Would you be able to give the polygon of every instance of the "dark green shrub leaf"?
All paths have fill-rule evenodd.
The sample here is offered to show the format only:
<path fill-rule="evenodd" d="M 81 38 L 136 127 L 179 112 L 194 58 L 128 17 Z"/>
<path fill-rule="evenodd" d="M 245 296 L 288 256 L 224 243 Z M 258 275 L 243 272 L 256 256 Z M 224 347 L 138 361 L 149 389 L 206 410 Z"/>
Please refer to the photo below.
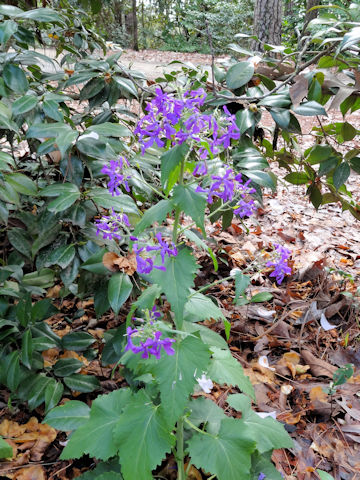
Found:
<path fill-rule="evenodd" d="M 13 449 L 0 435 L 0 459 L 12 458 L 13 456 Z"/>
<path fill-rule="evenodd" d="M 226 75 L 226 83 L 229 88 L 233 90 L 242 87 L 250 81 L 254 74 L 254 67 L 252 63 L 244 61 L 242 61 L 230 67 Z"/>
<path fill-rule="evenodd" d="M 29 369 L 31 369 L 32 360 L 33 348 L 32 337 L 31 330 L 27 329 L 23 334 L 22 337 L 21 358 L 22 364 L 26 366 Z"/>
<path fill-rule="evenodd" d="M 133 287 L 130 279 L 128 275 L 122 273 L 118 273 L 111 276 L 109 281 L 108 288 L 108 299 L 111 307 L 116 315 L 118 314 L 121 307 L 129 297 Z"/>
<path fill-rule="evenodd" d="M 25 195 L 37 195 L 37 188 L 35 182 L 25 175 L 20 173 L 14 173 L 5 175 L 6 181 L 18 192 Z"/>
<path fill-rule="evenodd" d="M 60 267 L 64 269 L 71 263 L 74 258 L 76 252 L 74 246 L 70 244 L 53 250 L 45 264 L 46 267 L 56 264 L 60 266 Z"/>
<path fill-rule="evenodd" d="M 306 172 L 292 172 L 287 175 L 286 175 L 284 179 L 290 183 L 296 185 L 298 185 L 307 184 L 310 180 Z"/>
<path fill-rule="evenodd" d="M 10 243 L 14 248 L 28 258 L 31 258 L 31 238 L 26 232 L 26 231 L 20 228 L 13 228 L 9 230 L 7 235 Z"/>
<path fill-rule="evenodd" d="M 57 405 L 63 395 L 64 387 L 62 383 L 54 381 L 48 384 L 45 390 L 45 413 L 46 413 Z"/>
<path fill-rule="evenodd" d="M 350 175 L 350 167 L 348 163 L 346 162 L 342 162 L 335 170 L 333 176 L 333 182 L 336 189 L 337 190 L 345 183 Z"/>
<path fill-rule="evenodd" d="M 34 108 L 37 104 L 38 102 L 38 98 L 32 95 L 26 95 L 16 100 L 12 105 L 12 111 L 13 115 L 21 115 L 28 112 Z"/>
<path fill-rule="evenodd" d="M 84 366 L 83 363 L 75 358 L 62 358 L 64 359 L 59 359 L 54 366 L 53 371 L 56 376 L 63 377 L 68 376 L 74 373 L 76 373 Z"/>
<path fill-rule="evenodd" d="M 29 87 L 28 81 L 25 74 L 23 70 L 17 66 L 12 64 L 6 64 L 3 70 L 2 77 L 7 87 L 8 87 L 15 92 L 21 94 L 25 94 Z"/>
<path fill-rule="evenodd" d="M 304 102 L 297 107 L 292 110 L 298 115 L 306 116 L 327 115 L 325 110 L 323 106 L 317 102 L 312 100 L 311 101 L 305 102 Z"/>
<path fill-rule="evenodd" d="M 87 348 L 95 342 L 95 340 L 89 333 L 83 332 L 72 332 L 65 335 L 62 339 L 62 345 L 65 350 L 80 351 L 86 350 Z"/>
<path fill-rule="evenodd" d="M 95 390 L 100 387 L 100 384 L 96 377 L 87 375 L 78 374 L 74 374 L 64 378 L 64 382 L 69 389 L 80 392 L 85 393 L 91 392 Z"/>
<path fill-rule="evenodd" d="M 86 131 L 95 132 L 100 135 L 107 137 L 129 137 L 133 135 L 130 129 L 123 125 L 109 122 L 105 122 L 98 125 L 91 125 Z"/>

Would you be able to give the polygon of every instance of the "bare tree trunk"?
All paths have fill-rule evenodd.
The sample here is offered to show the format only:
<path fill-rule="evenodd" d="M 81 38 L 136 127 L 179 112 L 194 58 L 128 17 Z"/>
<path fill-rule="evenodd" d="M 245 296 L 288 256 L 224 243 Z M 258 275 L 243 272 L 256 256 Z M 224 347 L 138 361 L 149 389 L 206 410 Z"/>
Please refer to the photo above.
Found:
<path fill-rule="evenodd" d="M 267 43 L 275 45 L 281 45 L 281 33 L 282 13 L 283 7 L 282 0 L 256 0 L 254 19 L 254 34 L 258 36 L 259 41 L 254 41 L 252 46 L 253 50 L 259 51 L 263 51 L 263 43 Z"/>
<path fill-rule="evenodd" d="M 310 21 L 314 19 L 318 16 L 319 9 L 316 9 L 309 11 L 311 8 L 321 4 L 321 0 L 307 0 L 306 3 L 306 12 L 305 16 L 304 25 L 302 32 L 303 34 L 306 29 Z"/>
<path fill-rule="evenodd" d="M 133 49 L 137 51 L 139 50 L 138 41 L 138 30 L 137 13 L 137 9 L 136 0 L 132 0 L 132 23 L 133 43 Z"/>

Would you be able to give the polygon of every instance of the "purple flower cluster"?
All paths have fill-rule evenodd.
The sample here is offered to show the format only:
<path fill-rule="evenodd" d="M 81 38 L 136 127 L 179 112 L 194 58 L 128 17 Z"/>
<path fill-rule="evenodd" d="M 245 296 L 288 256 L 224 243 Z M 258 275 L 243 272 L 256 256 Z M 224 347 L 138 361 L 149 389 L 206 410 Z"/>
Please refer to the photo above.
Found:
<path fill-rule="evenodd" d="M 128 181 L 127 180 L 131 177 L 124 174 L 124 167 L 130 165 L 125 157 L 119 157 L 118 160 L 111 160 L 108 165 L 104 165 L 101 171 L 101 173 L 108 175 L 110 178 L 108 185 L 109 192 L 114 196 L 121 195 L 121 191 L 120 187 L 123 186 L 127 192 L 130 192 Z"/>
<path fill-rule="evenodd" d="M 201 144 L 199 150 L 200 158 L 204 160 L 211 154 L 219 153 L 219 147 L 225 149 L 229 148 L 232 139 L 236 140 L 240 138 L 240 131 L 236 123 L 235 115 L 230 114 L 227 108 L 223 106 L 224 114 L 218 121 L 213 115 L 204 114 L 199 109 L 205 103 L 206 93 L 202 88 L 186 92 L 181 100 L 157 88 L 155 96 L 147 105 L 145 109 L 147 113 L 138 123 L 135 131 L 142 145 L 142 153 L 155 144 L 160 148 L 165 146 L 166 140 L 174 146 L 192 140 Z"/>
<path fill-rule="evenodd" d="M 265 480 L 266 479 L 266 475 L 264 473 L 260 473 L 258 477 L 258 480 Z"/>
<path fill-rule="evenodd" d="M 148 274 L 154 269 L 166 271 L 164 264 L 166 255 L 169 257 L 173 256 L 177 256 L 178 252 L 176 247 L 174 243 L 169 244 L 164 240 L 163 240 L 160 232 L 155 236 L 158 242 L 156 245 L 139 246 L 138 242 L 133 244 L 133 250 L 136 255 L 137 267 L 137 273 Z M 154 265 L 155 256 L 145 256 L 149 252 L 159 252 L 161 258 L 162 264 L 160 265 Z M 137 237 L 131 237 L 132 240 L 138 241 Z"/>
<path fill-rule="evenodd" d="M 115 238 L 121 240 L 122 237 L 119 232 L 121 232 L 124 225 L 130 228 L 130 223 L 128 218 L 126 214 L 117 214 L 112 207 L 112 214 L 108 216 L 104 216 L 100 219 L 95 219 L 95 225 L 97 228 L 96 235 L 102 234 L 103 239 L 107 239 L 111 240 Z"/>
<path fill-rule="evenodd" d="M 150 355 L 154 355 L 159 360 L 161 356 L 161 350 L 163 349 L 167 355 L 174 355 L 175 352 L 171 345 L 176 341 L 168 337 L 161 340 L 162 332 L 158 331 L 149 331 L 149 328 L 144 328 L 134 329 L 129 326 L 127 329 L 127 344 L 124 351 L 131 351 L 136 354 L 138 353 L 142 353 L 141 357 L 145 359 L 149 358 Z M 133 342 L 137 339 L 139 340 L 135 343 Z"/>
<path fill-rule="evenodd" d="M 274 267 L 273 271 L 270 275 L 270 277 L 275 277 L 278 284 L 281 284 L 283 280 L 285 275 L 292 273 L 291 268 L 288 266 L 287 261 L 291 254 L 290 250 L 278 244 L 275 244 L 276 250 L 276 256 L 275 260 L 267 262 L 266 267 Z"/>
<path fill-rule="evenodd" d="M 234 211 L 235 215 L 239 215 L 242 219 L 246 216 L 251 216 L 256 210 L 253 198 L 248 200 L 247 201 L 248 195 L 255 193 L 255 189 L 250 187 L 249 185 L 251 181 L 249 178 L 244 184 L 241 173 L 235 174 L 231 168 L 227 168 L 224 176 L 216 175 L 210 176 L 213 181 L 209 187 L 205 189 L 199 186 L 197 187 L 196 192 L 207 193 L 207 203 L 212 204 L 215 197 L 221 198 L 224 202 L 232 201 L 234 197 L 240 193 L 240 199 L 236 205 Z"/>

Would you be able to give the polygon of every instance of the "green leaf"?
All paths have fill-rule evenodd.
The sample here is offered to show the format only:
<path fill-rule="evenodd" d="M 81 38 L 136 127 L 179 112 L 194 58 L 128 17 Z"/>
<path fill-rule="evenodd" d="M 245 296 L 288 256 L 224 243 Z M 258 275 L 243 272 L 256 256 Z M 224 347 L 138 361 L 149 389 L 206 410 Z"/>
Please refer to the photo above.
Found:
<path fill-rule="evenodd" d="M 82 426 L 89 420 L 90 416 L 90 409 L 86 403 L 75 400 L 71 400 L 62 405 L 55 408 L 48 413 L 44 419 L 43 422 L 59 430 L 66 431 L 75 430 Z"/>
<path fill-rule="evenodd" d="M 147 276 L 152 283 L 158 284 L 166 295 L 167 299 L 170 303 L 175 316 L 177 328 L 180 328 L 183 321 L 184 307 L 188 296 L 190 292 L 190 288 L 194 286 L 194 277 L 198 267 L 194 258 L 191 254 L 189 248 L 182 248 L 176 257 L 166 257 L 165 262 L 166 271 L 153 270 L 150 275 Z"/>
<path fill-rule="evenodd" d="M 7 87 L 8 87 L 15 92 L 21 94 L 25 94 L 29 87 L 28 81 L 24 72 L 22 69 L 15 65 L 7 63 L 5 66 L 2 73 L 2 77 Z"/>
<path fill-rule="evenodd" d="M 166 408 L 166 418 L 169 425 L 173 425 L 182 414 L 188 401 L 188 397 L 193 391 L 194 386 L 197 382 L 196 377 L 201 375 L 201 371 L 206 371 L 210 358 L 210 353 L 207 346 L 198 338 L 188 336 L 181 341 L 177 340 L 173 345 L 176 354 L 169 356 L 163 355 L 151 370 L 159 384 L 160 394 L 162 403 Z"/>
<path fill-rule="evenodd" d="M 250 302 L 252 303 L 256 303 L 265 302 L 270 300 L 274 297 L 273 296 L 270 292 L 259 292 L 251 297 Z"/>
<path fill-rule="evenodd" d="M 243 134 L 247 130 L 255 125 L 255 120 L 254 113 L 249 110 L 246 108 L 243 110 L 239 110 L 236 114 L 236 123 L 240 130 L 240 133 Z"/>
<path fill-rule="evenodd" d="M 249 286 L 251 280 L 249 276 L 245 275 L 240 271 L 236 271 L 235 274 L 235 294 L 234 303 L 237 304 L 239 300 L 240 297 L 244 297 L 246 288 Z"/>
<path fill-rule="evenodd" d="M 108 282 L 102 282 L 100 286 L 96 289 L 94 296 L 94 307 L 97 318 L 101 317 L 110 307 L 110 304 L 108 300 Z"/>
<path fill-rule="evenodd" d="M 4 176 L 6 181 L 19 193 L 26 195 L 37 195 L 37 188 L 35 182 L 25 175 L 20 173 L 11 173 L 13 174 L 8 174 Z"/>
<path fill-rule="evenodd" d="M 31 368 L 33 349 L 32 337 L 31 330 L 26 329 L 22 336 L 21 358 L 22 364 L 26 366 L 28 369 L 32 369 Z"/>
<path fill-rule="evenodd" d="M 114 429 L 114 442 L 118 447 L 122 472 L 125 479 L 149 480 L 153 479 L 151 473 L 163 460 L 166 454 L 170 452 L 175 443 L 175 438 L 168 425 L 166 412 L 161 405 L 154 405 L 142 389 L 134 396 L 132 401 L 128 403 L 119 419 L 117 424 Z"/>
<path fill-rule="evenodd" d="M 81 266 L 82 269 L 89 271 L 96 274 L 103 275 L 107 274 L 109 272 L 108 270 L 104 265 L 102 260 L 104 255 L 107 251 L 104 247 L 89 257 Z"/>
<path fill-rule="evenodd" d="M 81 351 L 85 350 L 95 342 L 95 339 L 89 333 L 85 332 L 71 332 L 62 337 L 62 345 L 64 350 Z"/>
<path fill-rule="evenodd" d="M 74 246 L 70 244 L 56 249 L 51 252 L 48 259 L 45 264 L 46 267 L 51 266 L 55 264 L 59 265 L 61 268 L 65 269 L 73 260 L 76 252 Z"/>
<path fill-rule="evenodd" d="M 23 229 L 19 228 L 14 228 L 9 230 L 7 235 L 10 243 L 15 249 L 24 255 L 28 258 L 31 258 L 31 237 L 29 237 Z"/>
<path fill-rule="evenodd" d="M 218 270 L 218 262 L 216 256 L 213 252 L 211 248 L 204 242 L 200 236 L 199 232 L 191 230 L 185 230 L 184 235 L 198 247 L 202 249 L 208 253 L 211 258 L 213 262 L 215 272 L 219 271 Z"/>
<path fill-rule="evenodd" d="M 30 111 L 36 106 L 38 102 L 38 98 L 32 95 L 26 95 L 22 97 L 21 97 L 15 101 L 12 105 L 12 111 L 13 115 L 21 115 Z"/>
<path fill-rule="evenodd" d="M 219 407 L 216 403 L 209 399 L 202 397 L 197 398 L 193 399 L 189 402 L 189 408 L 191 412 L 189 419 L 194 425 L 198 427 L 202 424 L 204 424 L 207 432 L 215 435 L 219 432 L 221 423 L 222 420 L 228 418 L 225 414 L 223 409 Z"/>
<path fill-rule="evenodd" d="M 62 122 L 64 118 L 64 116 L 59 107 L 59 103 L 54 100 L 45 100 L 43 103 L 42 107 L 44 112 L 47 117 L 52 119 L 56 121 L 57 122 Z"/>
<path fill-rule="evenodd" d="M 89 132 L 87 131 L 98 133 L 96 134 L 102 135 L 106 137 L 118 137 L 116 138 L 125 137 L 129 137 L 133 135 L 129 128 L 123 125 L 109 122 L 105 122 L 98 125 L 93 125 L 89 127 L 85 133 Z"/>
<path fill-rule="evenodd" d="M 94 188 L 89 191 L 88 196 L 95 202 L 97 206 L 105 208 L 113 208 L 118 211 L 139 216 L 139 211 L 134 201 L 130 196 L 125 194 L 113 197 L 109 192 L 109 191 L 103 188 Z"/>
<path fill-rule="evenodd" d="M 310 177 L 309 179 L 307 172 L 291 172 L 283 179 L 290 183 L 294 185 L 304 185 L 310 181 Z"/>
<path fill-rule="evenodd" d="M 205 210 L 207 203 L 206 199 L 200 194 L 195 192 L 195 190 L 192 186 L 180 185 L 176 185 L 173 191 L 173 199 L 174 203 L 193 219 L 196 224 L 202 231 L 204 236 L 206 236 L 205 228 L 204 224 Z"/>
<path fill-rule="evenodd" d="M 331 146 L 327 145 L 315 145 L 310 151 L 307 159 L 310 164 L 312 165 L 320 163 L 332 156 L 332 154 L 333 150 Z"/>
<path fill-rule="evenodd" d="M 252 182 L 264 187 L 271 188 L 272 190 L 276 190 L 276 184 L 273 176 L 271 175 L 267 172 L 252 170 L 245 170 L 244 172 L 246 176 L 252 180 Z"/>
<path fill-rule="evenodd" d="M 48 385 L 55 382 L 55 380 L 46 376 L 42 374 L 38 374 L 40 375 L 36 375 L 36 380 L 31 386 L 30 390 L 28 393 L 28 404 L 30 409 L 32 410 L 42 404 L 45 400 L 45 393 Z"/>
<path fill-rule="evenodd" d="M 346 162 L 342 162 L 335 170 L 333 175 L 333 179 L 334 187 L 335 187 L 337 191 L 347 180 L 350 175 L 351 172 L 349 164 Z"/>
<path fill-rule="evenodd" d="M 349 141 L 353 139 L 357 134 L 357 130 L 352 125 L 347 122 L 344 122 L 342 125 L 341 130 L 341 134 L 343 137 L 345 141 Z"/>
<path fill-rule="evenodd" d="M 79 372 L 82 367 L 84 366 L 83 363 L 75 358 L 62 358 L 64 359 L 59 359 L 56 363 L 53 368 L 53 371 L 56 376 L 63 377 L 68 376 L 74 373 Z"/>
<path fill-rule="evenodd" d="M 61 340 L 51 329 L 47 323 L 41 322 L 42 323 L 37 323 L 31 327 L 33 335 L 34 351 L 35 349 L 35 341 L 37 340 L 41 341 L 41 345 L 42 344 L 46 343 L 47 348 L 57 348 L 61 347 Z"/>
<path fill-rule="evenodd" d="M 143 231 L 155 222 L 162 223 L 165 219 L 168 214 L 173 210 L 173 203 L 169 200 L 160 200 L 160 201 L 145 211 L 144 215 L 141 219 L 137 224 L 134 231 L 135 236 Z"/>
<path fill-rule="evenodd" d="M 230 67 L 226 75 L 226 83 L 229 88 L 234 90 L 241 87 L 246 84 L 250 81 L 254 74 L 254 65 L 250 62 L 242 61 Z"/>
<path fill-rule="evenodd" d="M 54 381 L 48 384 L 45 390 L 45 413 L 46 413 L 50 410 L 56 406 L 62 397 L 64 389 L 63 383 Z"/>
<path fill-rule="evenodd" d="M 221 421 L 221 425 L 218 435 L 213 435 L 196 432 L 188 442 L 188 447 L 190 456 L 193 463 L 197 468 L 201 468 L 205 471 L 216 475 L 219 480 L 231 480 L 250 479 L 251 455 L 255 449 L 255 442 L 248 438 L 241 428 L 241 421 L 233 418 L 226 418 Z"/>
<path fill-rule="evenodd" d="M 355 157 L 351 159 L 350 162 L 351 169 L 355 171 L 356 173 L 360 174 L 360 157 Z"/>
<path fill-rule="evenodd" d="M 236 410 L 242 412 L 241 420 L 251 433 L 252 438 L 256 440 L 257 450 L 261 453 L 281 448 L 292 448 L 293 444 L 292 440 L 282 424 L 270 417 L 262 418 L 251 409 L 251 401 L 247 396 L 240 394 L 232 394 L 227 397 L 227 401 L 230 406 Z"/>
<path fill-rule="evenodd" d="M 213 354 L 208 371 L 209 378 L 214 381 L 220 384 L 225 384 L 235 386 L 255 400 L 253 387 L 248 377 L 245 376 L 241 364 L 234 358 L 229 350 L 222 350 L 215 347 L 212 347 Z"/>
<path fill-rule="evenodd" d="M 320 478 L 320 480 L 334 480 L 334 477 L 326 472 L 322 470 L 317 469 L 316 471 L 318 474 Z"/>
<path fill-rule="evenodd" d="M 13 456 L 13 450 L 11 446 L 0 436 L 0 459 L 8 458 L 12 458 Z"/>
<path fill-rule="evenodd" d="M 35 271 L 24 275 L 22 282 L 27 285 L 31 286 L 35 286 L 43 288 L 49 287 L 53 285 L 54 276 L 55 276 L 54 272 L 51 269 L 45 268 L 38 271 Z"/>
<path fill-rule="evenodd" d="M 18 194 L 12 186 L 8 183 L 1 184 L 0 182 L 0 197 L 4 202 L 13 204 L 18 205 L 20 204 L 20 200 Z"/>
<path fill-rule="evenodd" d="M 129 79 L 117 76 L 114 76 L 113 79 L 121 88 L 124 92 L 128 93 L 132 96 L 136 98 L 138 97 L 137 89 L 133 82 Z"/>
<path fill-rule="evenodd" d="M 225 320 L 224 316 L 220 309 L 211 299 L 200 293 L 192 292 L 189 299 L 185 305 L 184 316 L 186 321 L 193 322 L 198 322 L 211 319 L 218 320 L 220 319 Z"/>
<path fill-rule="evenodd" d="M 70 193 L 61 195 L 54 200 L 49 203 L 47 207 L 49 211 L 57 213 L 65 210 L 75 203 L 80 197 L 80 192 L 76 193 Z"/>
<path fill-rule="evenodd" d="M 123 480 L 123 477 L 121 475 L 121 468 L 117 458 L 115 458 L 107 462 L 99 462 L 93 470 L 88 470 L 83 474 L 78 477 L 77 476 L 78 480 Z"/>
<path fill-rule="evenodd" d="M 20 367 L 19 352 L 15 351 L 13 351 L 9 356 L 9 360 L 7 366 L 7 370 L 6 383 L 8 387 L 11 391 L 15 391 L 17 388 L 20 382 Z"/>
<path fill-rule="evenodd" d="M 108 286 L 108 299 L 111 307 L 116 315 L 118 314 L 121 307 L 129 297 L 133 287 L 130 279 L 128 275 L 122 273 L 118 273 L 113 275 L 110 279 Z"/>
<path fill-rule="evenodd" d="M 113 431 L 114 427 L 118 422 L 124 407 L 128 405 L 132 397 L 130 390 L 125 388 L 114 391 L 107 395 L 101 395 L 94 400 L 91 408 L 89 420 L 78 428 L 74 426 L 76 430 L 63 451 L 60 458 L 65 459 L 79 458 L 84 454 L 88 454 L 93 457 L 105 460 L 113 456 L 118 452 L 113 437 Z M 72 406 L 72 408 L 64 413 L 64 420 L 65 424 L 61 428 L 71 427 L 76 419 L 76 412 L 79 405 Z M 81 421 L 83 422 L 83 418 L 87 413 L 84 406 L 80 409 Z M 58 410 L 63 407 L 58 407 L 57 411 L 61 414 Z M 68 420 L 68 413 L 70 418 Z"/>
<path fill-rule="evenodd" d="M 64 382 L 69 389 L 80 392 L 86 393 L 91 392 L 100 387 L 100 384 L 96 377 L 88 375 L 77 374 L 73 374 L 64 378 Z"/>
<path fill-rule="evenodd" d="M 272 107 L 277 107 L 282 108 L 287 107 L 291 104 L 291 100 L 289 95 L 288 93 L 284 94 L 280 94 L 273 94 L 264 98 L 264 99 L 259 101 L 257 105 L 262 105 Z"/>
<path fill-rule="evenodd" d="M 95 77 L 88 82 L 84 85 L 80 92 L 80 101 L 89 99 L 93 97 L 102 91 L 105 86 L 105 83 L 104 78 L 99 77 Z"/>
<path fill-rule="evenodd" d="M 79 193 L 79 190 L 77 186 L 72 183 L 54 183 L 44 188 L 40 191 L 41 196 L 50 197 L 55 197 L 57 196 L 70 194 Z"/>
<path fill-rule="evenodd" d="M 39 22 L 51 22 L 49 23 L 57 22 L 64 23 L 62 17 L 54 10 L 50 8 L 38 8 L 16 14 L 16 18 L 35 20 Z"/>
<path fill-rule="evenodd" d="M 211 348 L 216 347 L 220 349 L 228 349 L 227 343 L 221 335 L 217 333 L 213 330 L 201 324 L 193 323 L 188 321 L 184 321 L 182 327 L 185 332 L 192 333 L 198 332 L 203 342 Z M 226 322 L 226 320 L 223 321 Z"/>
<path fill-rule="evenodd" d="M 15 15 L 20 14 L 24 11 L 19 8 L 14 6 L 8 5 L 0 5 L 0 13 L 1 15 L 10 16 L 17 16 Z"/>
<path fill-rule="evenodd" d="M 177 181 L 180 173 L 180 167 L 181 163 L 184 159 L 189 150 L 189 146 L 185 143 L 180 144 L 182 145 L 177 145 L 169 150 L 161 156 L 161 183 L 164 190 L 167 195 L 171 190 Z"/>
<path fill-rule="evenodd" d="M 6 44 L 11 37 L 18 29 L 18 24 L 15 22 L 11 20 L 4 20 L 6 21 L 2 21 L 2 23 L 0 26 L 0 43 L 4 45 Z"/>
<path fill-rule="evenodd" d="M 26 137 L 29 138 L 35 138 L 39 139 L 56 137 L 63 133 L 67 132 L 72 131 L 70 126 L 61 122 L 57 122 L 53 123 L 48 123 L 34 124 L 27 130 Z"/>
<path fill-rule="evenodd" d="M 297 107 L 293 109 L 293 112 L 297 114 L 298 115 L 306 116 L 327 115 L 326 111 L 322 105 L 315 101 L 311 100 L 312 101 L 304 102 Z"/>
<path fill-rule="evenodd" d="M 252 472 L 253 478 L 258 478 L 261 473 L 265 474 L 267 479 L 276 480 L 283 480 L 283 478 L 279 471 L 277 470 L 271 460 L 272 452 L 268 452 L 261 454 L 259 452 L 255 452 L 252 456 Z"/>

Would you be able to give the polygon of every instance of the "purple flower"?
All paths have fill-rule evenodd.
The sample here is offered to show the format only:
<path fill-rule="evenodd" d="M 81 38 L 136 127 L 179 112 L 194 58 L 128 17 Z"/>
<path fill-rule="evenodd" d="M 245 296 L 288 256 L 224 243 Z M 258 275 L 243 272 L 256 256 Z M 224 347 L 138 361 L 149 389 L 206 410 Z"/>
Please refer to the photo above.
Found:
<path fill-rule="evenodd" d="M 188 91 L 184 93 L 185 102 L 185 106 L 190 109 L 194 108 L 195 107 L 199 107 L 203 105 L 207 96 L 205 91 L 203 88 L 199 88 L 199 89 L 191 91 Z"/>
<path fill-rule="evenodd" d="M 283 280 L 285 275 L 292 273 L 291 268 L 288 266 L 287 261 L 291 254 L 290 250 L 278 244 L 275 244 L 276 250 L 276 257 L 274 261 L 267 262 L 266 267 L 274 267 L 273 271 L 270 275 L 271 277 L 275 277 L 278 284 L 281 284 Z"/>
<path fill-rule="evenodd" d="M 207 167 L 205 162 L 202 162 L 198 163 L 192 173 L 192 175 L 196 176 L 197 175 L 201 175 L 199 176 L 206 175 L 207 173 Z"/>
<path fill-rule="evenodd" d="M 258 480 L 265 480 L 266 479 L 266 475 L 264 473 L 260 473 L 258 477 Z"/>
<path fill-rule="evenodd" d="M 151 331 L 147 328 L 132 329 L 129 325 L 127 328 L 127 344 L 124 351 L 131 351 L 136 354 L 142 352 L 141 358 L 148 359 L 150 355 L 154 355 L 156 359 L 161 359 L 161 350 L 163 349 L 167 355 L 174 355 L 175 352 L 171 345 L 176 341 L 168 337 L 161 340 L 162 332 L 158 331 Z M 133 342 L 133 338 L 139 340 L 137 345 Z"/>
<path fill-rule="evenodd" d="M 240 216 L 240 218 L 249 217 L 257 210 L 253 199 L 250 199 L 247 203 L 244 199 L 240 199 L 237 204 L 235 209 L 234 210 L 234 214 Z"/>
<path fill-rule="evenodd" d="M 104 216 L 100 219 L 95 219 L 95 225 L 97 228 L 96 235 L 102 234 L 103 239 L 107 239 L 111 240 L 115 238 L 119 240 L 122 238 L 119 232 L 122 230 L 122 226 L 125 225 L 129 228 L 131 226 L 128 218 L 126 214 L 117 214 L 112 207 L 112 214 L 108 216 Z"/>
<path fill-rule="evenodd" d="M 149 313 L 150 313 L 150 319 L 151 321 L 155 321 L 161 317 L 160 311 L 159 313 L 157 310 L 157 309 L 156 305 L 154 305 Z"/>
<path fill-rule="evenodd" d="M 129 166 L 127 159 L 124 157 L 119 157 L 119 160 L 111 160 L 108 165 L 106 165 L 102 168 L 101 173 L 108 175 L 110 178 L 108 185 L 109 192 L 113 195 L 119 195 L 122 193 L 120 189 L 122 185 L 128 193 L 130 190 L 127 180 L 131 177 L 124 175 L 123 170 L 125 165 Z"/>
<path fill-rule="evenodd" d="M 173 256 L 177 256 L 177 249 L 174 243 L 169 244 L 161 238 L 161 233 L 157 233 L 156 238 L 159 244 L 153 245 L 141 246 L 137 243 L 133 243 L 133 250 L 136 255 L 137 265 L 137 269 L 138 273 L 148 274 L 154 269 L 158 269 L 163 271 L 167 271 L 164 265 L 166 255 L 169 257 Z M 159 252 L 161 257 L 162 265 L 154 265 L 155 256 L 149 257 L 145 255 L 149 252 Z M 132 237 L 137 241 L 136 237 Z"/>
<path fill-rule="evenodd" d="M 216 197 L 222 198 L 224 202 L 231 201 L 234 196 L 236 183 L 237 181 L 237 176 L 234 176 L 234 172 L 230 167 L 226 171 L 224 176 L 220 176 L 214 175 L 210 178 L 215 181 L 213 182 L 208 189 L 204 189 L 201 187 L 197 187 L 196 191 L 206 193 L 208 194 L 207 200 L 209 204 L 213 204 L 213 198 Z"/>

